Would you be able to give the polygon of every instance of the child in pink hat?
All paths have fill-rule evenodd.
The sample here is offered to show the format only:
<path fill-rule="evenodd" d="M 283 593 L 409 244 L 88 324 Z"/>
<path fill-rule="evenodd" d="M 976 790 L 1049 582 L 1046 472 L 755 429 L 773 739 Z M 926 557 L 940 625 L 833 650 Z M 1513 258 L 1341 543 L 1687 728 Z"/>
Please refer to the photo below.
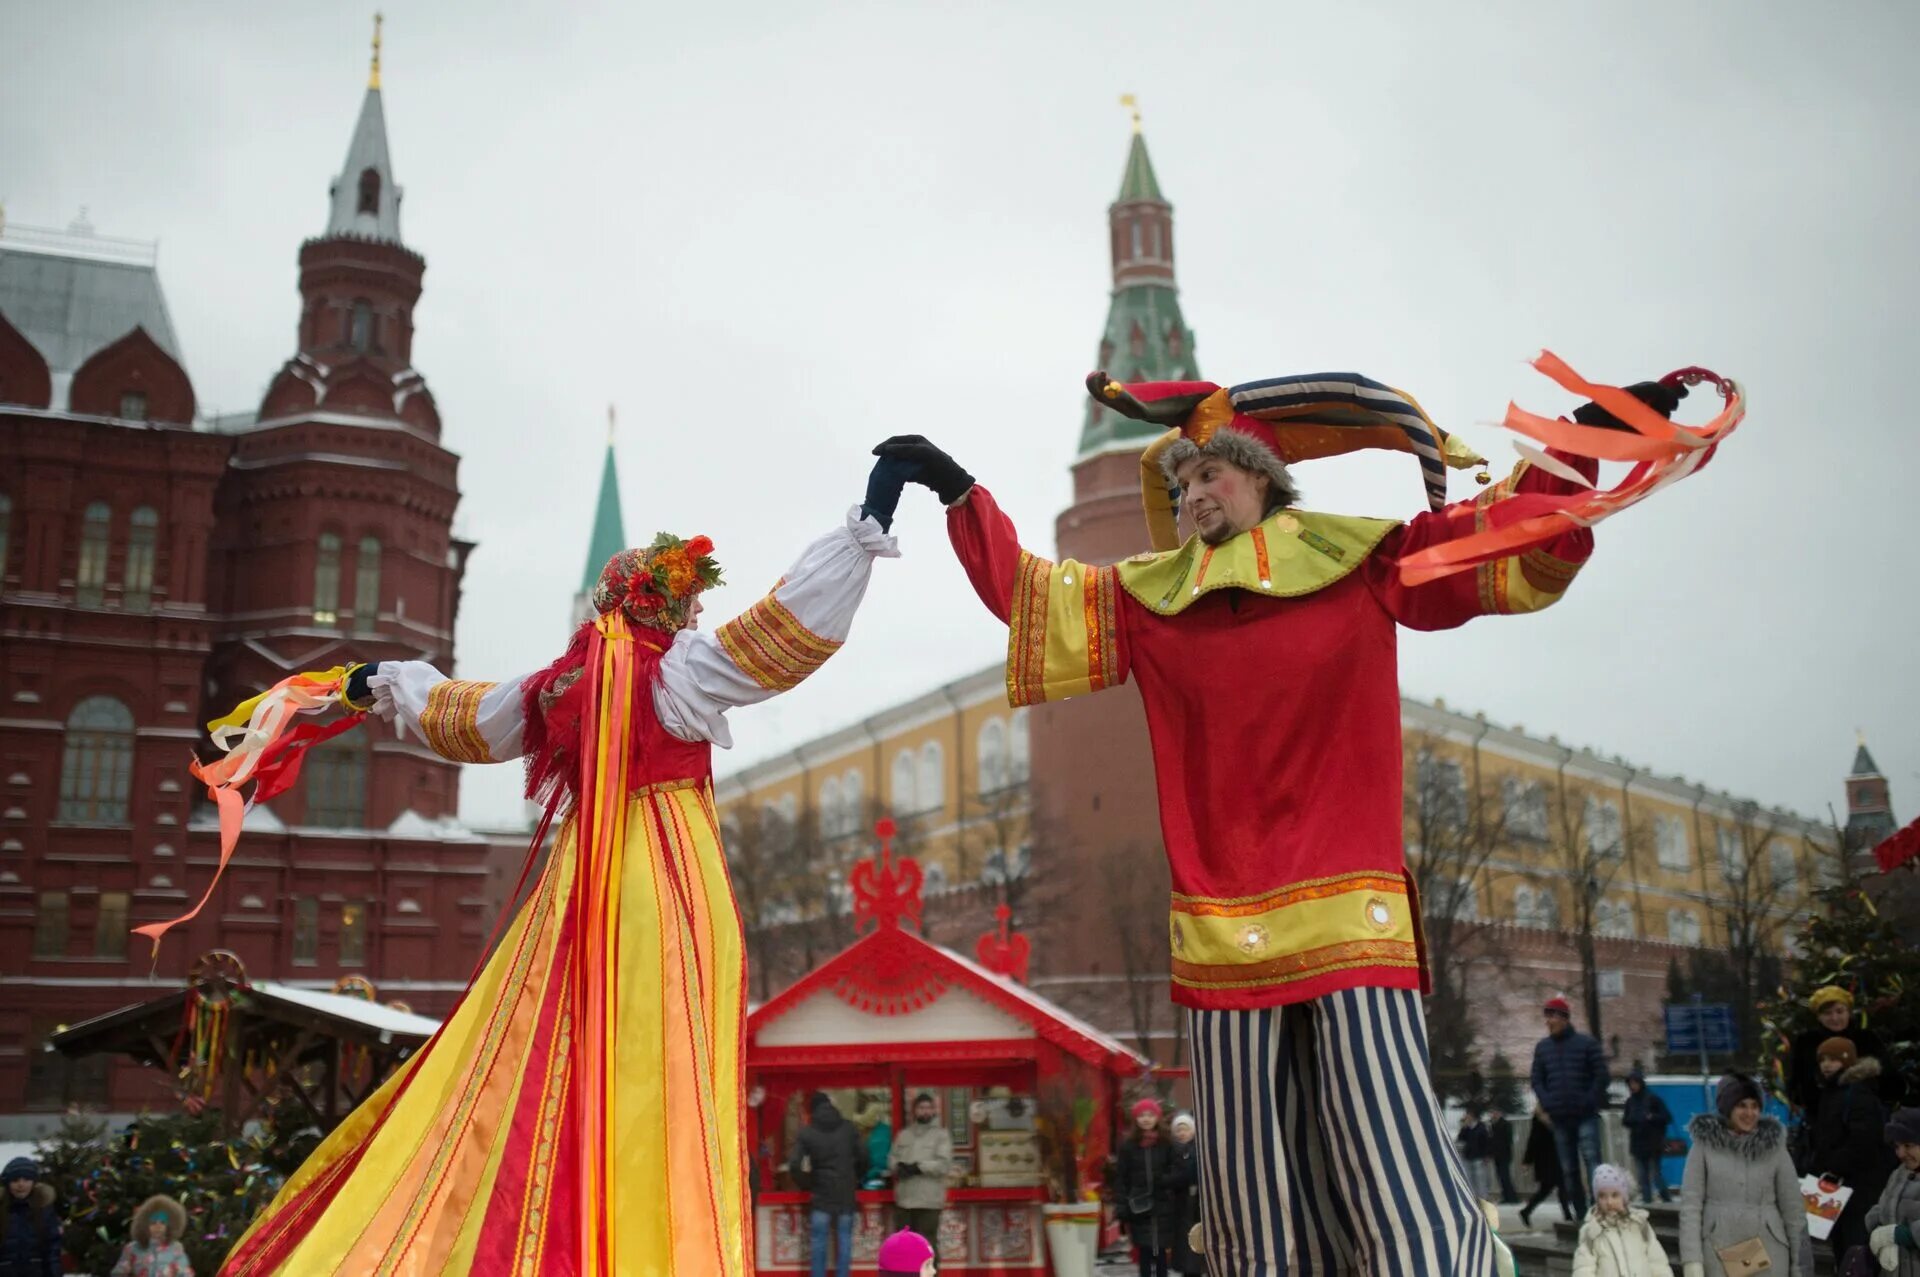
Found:
<path fill-rule="evenodd" d="M 925 1238 L 909 1230 L 901 1230 L 884 1239 L 877 1255 L 877 1265 L 879 1277 L 933 1277 L 936 1272 L 934 1250 Z"/>

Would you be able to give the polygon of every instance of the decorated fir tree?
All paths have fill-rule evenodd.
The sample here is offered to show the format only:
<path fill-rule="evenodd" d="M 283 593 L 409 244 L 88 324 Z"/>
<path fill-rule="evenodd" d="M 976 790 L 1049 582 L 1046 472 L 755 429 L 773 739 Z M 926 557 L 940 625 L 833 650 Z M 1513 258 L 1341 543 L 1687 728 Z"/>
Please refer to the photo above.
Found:
<path fill-rule="evenodd" d="M 1788 1049 L 1794 1035 L 1817 1025 L 1806 999 L 1818 988 L 1831 984 L 1850 991 L 1860 1018 L 1886 1045 L 1882 1069 L 1904 1079 L 1909 1104 L 1920 1098 L 1920 944 L 1880 911 L 1857 883 L 1848 882 L 1821 892 L 1822 906 L 1803 923 L 1798 934 L 1798 957 L 1789 963 L 1785 980 L 1774 999 L 1761 1002 L 1760 1013 L 1768 1036 L 1765 1051 L 1776 1090 L 1784 1085 Z"/>

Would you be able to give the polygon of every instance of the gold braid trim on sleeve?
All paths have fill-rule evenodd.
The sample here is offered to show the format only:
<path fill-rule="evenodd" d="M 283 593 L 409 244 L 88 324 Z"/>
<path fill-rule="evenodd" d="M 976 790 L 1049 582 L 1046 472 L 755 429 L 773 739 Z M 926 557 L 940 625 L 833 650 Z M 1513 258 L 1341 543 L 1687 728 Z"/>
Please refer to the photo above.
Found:
<path fill-rule="evenodd" d="M 790 690 L 820 668 L 843 644 L 839 641 L 826 639 L 809 631 L 774 595 L 768 595 L 744 612 L 721 626 L 715 636 L 731 660 L 760 687 L 777 693 Z"/>
<path fill-rule="evenodd" d="M 425 708 L 420 713 L 420 725 L 429 745 L 437 753 L 450 760 L 463 763 L 489 763 L 495 761 L 478 725 L 478 712 L 481 699 L 496 687 L 497 683 L 448 679 L 430 688 Z"/>

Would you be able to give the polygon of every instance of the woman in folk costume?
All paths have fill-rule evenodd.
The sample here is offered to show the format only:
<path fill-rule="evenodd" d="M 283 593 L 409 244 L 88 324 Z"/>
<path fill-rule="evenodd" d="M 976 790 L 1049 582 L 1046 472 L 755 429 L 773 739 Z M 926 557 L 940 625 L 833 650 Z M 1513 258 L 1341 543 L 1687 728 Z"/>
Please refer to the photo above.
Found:
<path fill-rule="evenodd" d="M 1173 999 L 1189 1010 L 1206 1258 L 1216 1274 L 1251 1277 L 1297 1272 L 1466 1277 L 1511 1271 L 1452 1146 L 1431 1086 L 1421 992 L 1427 977 L 1418 903 L 1404 862 L 1401 721 L 1395 628 L 1446 629 L 1483 615 L 1532 612 L 1556 603 L 1591 552 L 1593 524 L 1698 469 L 1745 411 L 1733 384 L 1696 368 L 1626 389 L 1590 384 L 1549 354 L 1535 366 L 1590 402 L 1560 422 L 1509 408 L 1506 424 L 1535 440 L 1512 475 L 1474 501 L 1446 504 L 1444 467 L 1481 464 L 1404 393 L 1349 372 L 1285 377 L 1225 388 L 1202 382 L 1121 385 L 1096 372 L 1087 387 L 1101 405 L 1168 428 L 1142 455 L 1142 493 L 1153 552 L 1114 565 L 1050 562 L 1023 549 L 1010 519 L 953 459 L 917 435 L 885 441 L 874 452 L 918 466 L 912 477 L 946 503 L 949 536 L 978 596 L 1009 628 L 1007 687 L 1014 705 L 1065 699 L 1135 681 L 1144 704 L 1173 889 L 1169 919 Z M 1422 464 L 1430 509 L 1407 521 L 1349 518 L 1298 509 L 1289 464 L 1371 446 L 1414 453 Z M 1704 429 L 1669 420 L 1688 385 L 1705 379 L 1722 390 L 1724 410 Z M 1637 462 L 1617 486 L 1595 488 L 1598 459 Z M 1180 540 L 1183 509 L 1194 532 Z"/>
<path fill-rule="evenodd" d="M 805 550 L 774 591 L 711 634 L 695 628 L 701 593 L 721 579 L 707 539 L 665 536 L 610 560 L 593 595 L 598 617 L 579 628 L 565 656 L 544 670 L 501 684 L 448 679 L 423 662 L 386 662 L 351 669 L 342 698 L 416 734 L 442 756 L 464 763 L 526 759 L 529 792 L 558 824 L 551 853 L 502 939 L 440 1031 L 316 1150 L 229 1255 L 224 1274 L 439 1274 L 731 1276 L 750 1272 L 752 1254 L 740 1045 L 744 1013 L 744 945 L 717 826 L 710 779 L 710 747 L 731 745 L 726 712 L 793 688 L 843 645 L 876 557 L 898 554 L 887 528 L 900 484 L 877 466 L 867 504 Z"/>

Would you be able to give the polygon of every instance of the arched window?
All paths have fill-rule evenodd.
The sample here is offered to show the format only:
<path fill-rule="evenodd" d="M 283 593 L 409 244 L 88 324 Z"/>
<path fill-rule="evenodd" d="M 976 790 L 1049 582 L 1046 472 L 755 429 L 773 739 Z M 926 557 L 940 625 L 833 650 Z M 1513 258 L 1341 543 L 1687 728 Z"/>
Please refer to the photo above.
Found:
<path fill-rule="evenodd" d="M 155 563 L 158 518 L 155 510 L 149 506 L 142 506 L 134 510 L 130 518 L 129 540 L 123 575 L 123 607 L 132 610 L 144 611 L 150 606 Z"/>
<path fill-rule="evenodd" d="M 370 303 L 363 299 L 358 299 L 353 302 L 350 315 L 349 343 L 352 349 L 357 352 L 366 352 L 372 344 L 371 330 L 372 322 Z"/>
<path fill-rule="evenodd" d="M 306 823 L 311 826 L 330 828 L 360 828 L 365 826 L 367 755 L 358 738 L 347 737 L 331 741 L 313 749 L 305 765 L 307 796 Z"/>
<path fill-rule="evenodd" d="M 124 420 L 143 421 L 148 419 L 148 398 L 145 392 L 136 390 L 122 392 L 118 417 Z"/>
<path fill-rule="evenodd" d="M 856 770 L 848 770 L 841 779 L 842 806 L 844 819 L 844 833 L 859 833 L 866 822 L 866 816 L 862 774 Z"/>
<path fill-rule="evenodd" d="M 381 541 L 376 537 L 366 536 L 360 540 L 356 568 L 354 615 L 355 632 L 370 633 L 377 627 L 380 601 Z"/>
<path fill-rule="evenodd" d="M 944 761 L 943 750 L 938 742 L 929 741 L 921 748 L 916 778 L 916 790 L 921 811 L 932 811 L 944 806 Z"/>
<path fill-rule="evenodd" d="M 1524 926 L 1552 929 L 1558 926 L 1558 902 L 1551 889 L 1543 886 L 1538 887 L 1524 884 L 1516 888 L 1514 900 L 1515 923 Z"/>
<path fill-rule="evenodd" d="M 1014 711 L 1010 719 L 1008 735 L 1009 772 L 1012 783 L 1024 785 L 1030 778 L 1030 748 L 1028 711 L 1025 707 Z"/>
<path fill-rule="evenodd" d="M 1163 257 L 1162 225 L 1157 220 L 1152 223 L 1152 235 L 1151 239 L 1152 257 L 1157 260 Z"/>
<path fill-rule="evenodd" d="M 1136 219 L 1131 224 L 1131 255 L 1135 258 L 1141 257 L 1143 252 L 1141 226 L 1140 222 Z"/>
<path fill-rule="evenodd" d="M 915 791 L 916 767 L 913 752 L 904 750 L 895 756 L 892 766 L 889 801 L 892 811 L 899 815 L 912 814 L 919 809 Z"/>
<path fill-rule="evenodd" d="M 316 624 L 330 626 L 337 624 L 339 603 L 341 539 L 338 535 L 328 532 L 319 536 L 314 582 L 313 618 Z"/>
<path fill-rule="evenodd" d="M 64 822 L 126 824 L 135 728 L 133 713 L 121 701 L 109 696 L 93 696 L 81 701 L 67 718 L 61 778 L 59 818 Z"/>
<path fill-rule="evenodd" d="M 840 790 L 838 779 L 830 777 L 821 783 L 819 790 L 817 819 L 822 837 L 833 837 L 843 832 L 842 825 Z"/>
<path fill-rule="evenodd" d="M 372 167 L 363 170 L 359 177 L 357 210 L 358 214 L 378 215 L 381 181 L 380 174 Z"/>
<path fill-rule="evenodd" d="M 76 575 L 76 602 L 83 606 L 99 607 L 102 602 L 110 545 L 111 508 L 104 502 L 96 501 L 89 504 L 84 511 L 80 555 Z"/>
<path fill-rule="evenodd" d="M 947 872 L 944 865 L 936 862 L 928 866 L 924 872 L 923 885 L 924 894 L 931 896 L 943 892 L 947 884 Z"/>
<path fill-rule="evenodd" d="M 992 794 L 1007 786 L 1010 780 L 1007 733 L 1005 721 L 995 716 L 987 721 L 980 728 L 977 739 L 977 760 L 979 789 L 982 794 Z"/>

